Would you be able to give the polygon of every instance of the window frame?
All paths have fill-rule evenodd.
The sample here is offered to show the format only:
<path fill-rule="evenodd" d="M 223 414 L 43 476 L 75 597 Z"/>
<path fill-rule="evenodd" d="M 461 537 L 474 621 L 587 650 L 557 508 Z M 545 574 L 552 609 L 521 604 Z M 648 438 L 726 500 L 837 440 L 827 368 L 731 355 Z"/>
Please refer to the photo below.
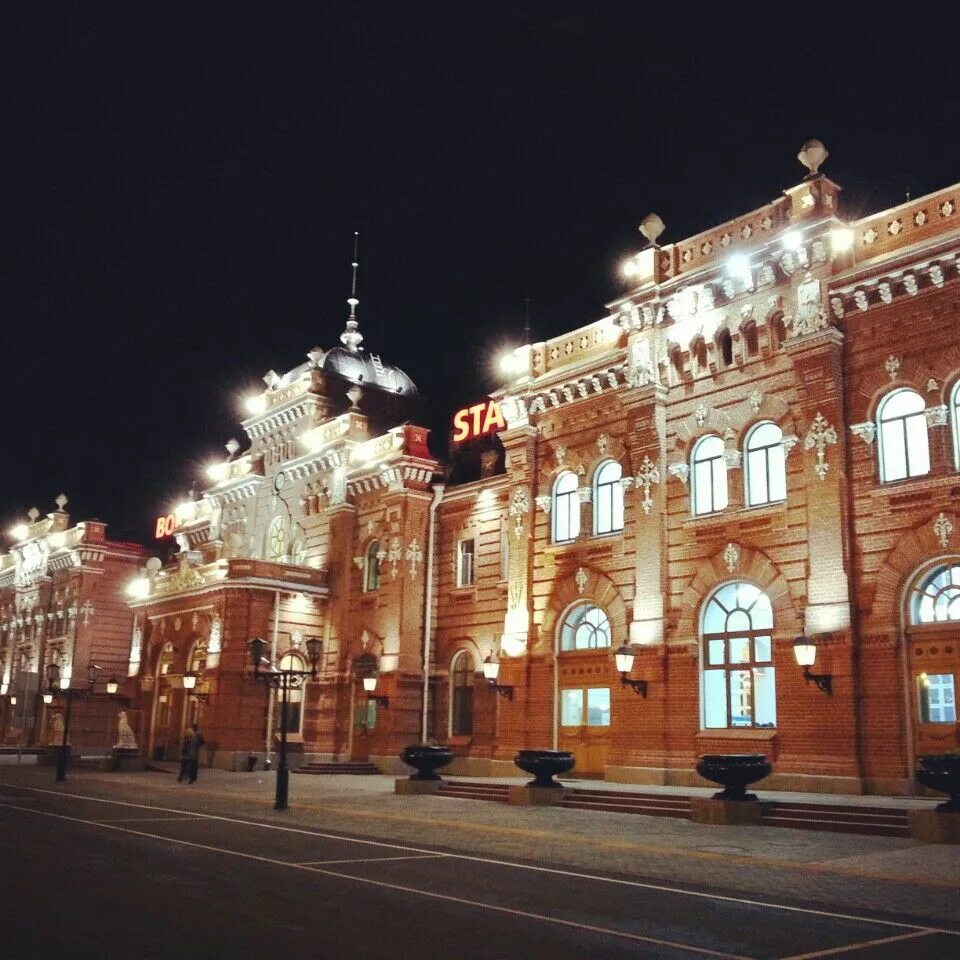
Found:
<path fill-rule="evenodd" d="M 365 552 L 364 579 L 364 593 L 373 592 L 380 588 L 380 562 L 378 556 L 380 549 L 380 543 L 379 539 L 373 539 L 369 543 Z"/>
<path fill-rule="evenodd" d="M 769 596 L 762 588 L 748 581 L 734 580 L 720 585 L 712 591 L 703 606 L 700 617 L 700 655 L 701 729 L 705 732 L 717 730 L 754 730 L 775 731 L 777 727 L 777 707 L 776 668 L 773 609 Z M 731 684 L 732 674 L 749 671 L 751 680 L 750 724 L 733 724 L 733 700 Z M 756 672 L 759 668 L 772 670 L 774 723 L 772 724 L 757 724 Z M 723 673 L 726 716 L 725 726 L 708 726 L 708 691 L 707 674 Z M 726 615 L 724 630 L 707 632 L 704 628 L 710 606 L 715 603 Z M 770 609 L 770 627 L 755 627 L 750 612 L 763 597 Z M 749 639 L 749 655 L 746 660 L 736 661 L 730 657 L 730 642 L 740 639 Z M 730 615 L 738 611 L 745 613 L 752 625 L 748 628 L 729 629 Z M 721 663 L 710 663 L 710 642 L 720 640 L 723 644 L 723 658 Z M 718 598 L 725 589 L 731 586 L 735 588 L 736 605 L 728 609 Z M 757 655 L 756 640 L 767 637 L 770 647 L 770 659 L 759 659 Z M 758 592 L 747 607 L 742 606 L 739 592 L 742 587 L 754 589 Z"/>
<path fill-rule="evenodd" d="M 612 649 L 612 629 L 608 614 L 603 608 L 588 600 L 573 604 L 567 609 L 560 623 L 557 636 L 557 649 L 559 654 L 594 652 Z M 576 647 L 576 636 L 585 625 L 593 630 L 593 635 L 602 634 L 606 639 L 606 643 L 589 645 L 582 647 Z M 596 624 L 588 622 L 587 618 L 594 609 L 602 616 L 602 622 Z M 580 610 L 584 611 L 583 615 L 574 623 L 572 623 L 575 614 Z M 571 646 L 565 646 L 565 636 L 569 630 Z"/>
<path fill-rule="evenodd" d="M 931 599 L 935 615 L 938 598 L 948 592 L 955 593 L 954 597 L 946 602 L 947 609 L 956 606 L 960 611 L 960 560 L 955 559 L 942 563 L 937 563 L 915 578 L 908 597 L 907 621 L 910 627 L 924 629 L 949 627 L 960 622 L 960 617 L 939 619 L 934 615 L 934 619 L 921 619 L 920 607 L 925 597 Z M 946 582 L 930 593 L 931 586 L 945 574 L 949 575 Z"/>
<path fill-rule="evenodd" d="M 744 444 L 744 475 L 745 499 L 748 507 L 757 507 L 786 502 L 787 497 L 786 468 L 786 456 L 783 444 L 783 430 L 775 421 L 765 420 L 753 425 L 747 435 Z M 754 460 L 762 457 L 753 457 L 752 454 L 762 454 L 766 499 L 753 501 L 753 487 L 751 476 L 755 468 Z M 779 457 L 779 468 L 782 472 L 784 497 L 774 499 L 771 495 L 771 453 L 774 449 L 778 452 L 774 455 Z M 759 431 L 768 426 L 775 427 L 779 434 L 779 440 L 754 447 L 750 446 Z"/>
<path fill-rule="evenodd" d="M 729 490 L 723 438 L 717 434 L 706 434 L 698 439 L 692 447 L 690 457 L 691 506 L 693 516 L 707 516 L 719 513 L 726 509 L 729 504 Z M 698 510 L 698 496 L 700 485 L 697 468 L 697 464 L 709 464 L 710 479 L 709 483 L 710 497 L 710 510 Z M 698 459 L 698 453 L 708 441 L 716 441 L 719 445 L 719 454 Z M 722 490 L 722 503 L 718 508 L 718 493 Z"/>
<path fill-rule="evenodd" d="M 463 537 L 458 539 L 456 551 L 456 572 L 458 588 L 471 587 L 476 584 L 476 539 L 472 537 Z M 469 550 L 464 549 L 467 543 L 471 545 Z M 465 566 L 465 559 L 469 555 L 469 561 Z"/>
<path fill-rule="evenodd" d="M 551 530 L 553 543 L 567 543 L 574 542 L 580 535 L 580 513 L 579 478 L 575 472 L 569 469 L 561 472 L 557 477 L 554 482 L 551 494 Z M 567 531 L 570 535 L 561 539 L 558 535 L 558 521 L 562 510 L 566 513 Z M 565 482 L 568 478 L 572 478 L 573 486 L 568 490 L 559 490 L 561 484 Z"/>
<path fill-rule="evenodd" d="M 291 687 L 287 693 L 288 722 L 287 729 L 287 735 L 302 736 L 304 717 L 304 706 L 306 698 L 307 683 L 309 678 L 305 677 L 303 685 L 296 687 Z M 297 650 L 289 649 L 279 659 L 279 670 L 289 669 L 302 671 L 306 669 L 306 660 Z M 282 705 L 278 704 L 276 714 L 276 732 L 280 731 L 282 720 Z M 290 711 L 291 706 L 296 706 L 296 728 L 289 723 Z M 290 665 L 286 666 L 289 660 Z"/>
<path fill-rule="evenodd" d="M 604 536 L 613 535 L 623 532 L 625 520 L 624 513 L 624 494 L 622 482 L 623 474 L 623 465 L 613 457 L 600 462 L 594 474 L 592 498 L 593 502 L 593 532 L 595 536 Z M 601 517 L 601 494 L 610 488 L 610 501 L 608 506 L 606 518 Z M 604 480 L 601 475 L 611 467 L 616 467 L 619 471 L 618 476 L 613 480 Z M 617 513 L 617 503 L 619 503 L 620 526 L 615 525 L 615 520 Z M 608 529 L 601 529 L 601 522 L 604 518 L 608 521 Z"/>
<path fill-rule="evenodd" d="M 950 402 L 949 407 L 952 426 L 954 449 L 954 466 L 956 470 L 960 471 L 960 379 L 958 379 L 951 392 Z"/>
<path fill-rule="evenodd" d="M 929 475 L 931 470 L 929 435 L 923 398 L 919 392 L 909 387 L 900 387 L 886 393 L 878 403 L 876 417 L 876 429 L 878 452 L 879 477 L 881 483 L 893 483 Z M 884 425 L 900 423 L 901 428 L 897 443 L 901 445 L 903 462 L 906 472 L 901 476 L 887 477 L 889 460 L 892 450 L 885 435 Z M 911 471 L 910 458 L 910 427 L 907 422 L 919 420 L 918 435 L 922 435 L 927 465 L 924 471 L 915 473 Z M 910 394 L 920 402 L 920 409 L 906 414 L 885 418 L 884 411 L 894 399 Z"/>

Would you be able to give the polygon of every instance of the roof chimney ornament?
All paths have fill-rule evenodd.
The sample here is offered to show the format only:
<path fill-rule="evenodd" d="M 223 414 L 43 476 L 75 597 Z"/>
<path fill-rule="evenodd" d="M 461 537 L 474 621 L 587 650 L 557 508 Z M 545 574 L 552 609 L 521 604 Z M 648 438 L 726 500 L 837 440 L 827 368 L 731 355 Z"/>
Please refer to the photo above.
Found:
<path fill-rule="evenodd" d="M 803 146 L 797 156 L 802 165 L 809 170 L 808 177 L 816 176 L 819 172 L 819 168 L 826 160 L 829 155 L 828 151 L 822 142 L 816 139 L 809 139 Z"/>
<path fill-rule="evenodd" d="M 655 213 L 649 213 L 641 222 L 639 226 L 639 231 L 648 241 L 648 245 L 655 248 L 658 247 L 657 241 L 660 236 L 665 230 L 665 225 L 661 218 Z"/>
<path fill-rule="evenodd" d="M 352 352 L 358 352 L 364 337 L 358 332 L 358 322 L 355 316 L 355 308 L 360 303 L 356 295 L 356 286 L 357 278 L 359 233 L 355 231 L 354 251 L 352 263 L 352 278 L 351 295 L 347 300 L 350 310 L 345 330 L 340 337 L 341 342 Z"/>

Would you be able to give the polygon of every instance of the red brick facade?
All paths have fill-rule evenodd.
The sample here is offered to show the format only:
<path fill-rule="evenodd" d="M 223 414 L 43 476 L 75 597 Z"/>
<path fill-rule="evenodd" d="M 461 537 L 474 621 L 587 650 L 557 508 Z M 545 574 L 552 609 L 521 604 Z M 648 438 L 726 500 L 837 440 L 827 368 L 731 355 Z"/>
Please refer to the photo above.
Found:
<path fill-rule="evenodd" d="M 182 505 L 177 566 L 149 574 L 134 605 L 142 654 L 136 662 L 148 750 L 170 752 L 183 722 L 201 716 L 213 762 L 232 767 L 272 746 L 265 717 L 277 714 L 263 686 L 244 673 L 249 639 L 259 635 L 298 664 L 310 635 L 324 644 L 319 677 L 309 684 L 290 736 L 306 756 L 367 759 L 389 766 L 404 745 L 426 736 L 452 745 L 460 772 L 509 773 L 518 747 L 572 748 L 581 773 L 640 783 L 693 783 L 695 756 L 711 752 L 763 752 L 775 763 L 771 786 L 841 792 L 898 792 L 908 787 L 914 754 L 957 746 L 956 715 L 924 690 L 932 681 L 939 697 L 960 673 L 959 600 L 947 589 L 936 621 L 910 625 L 911 588 L 928 571 L 960 562 L 956 388 L 960 373 L 960 212 L 957 186 L 856 222 L 843 220 L 837 186 L 816 171 L 777 201 L 683 242 L 648 247 L 630 261 L 631 287 L 609 306 L 609 317 L 554 339 L 515 350 L 513 372 L 497 396 L 505 419 L 503 471 L 446 487 L 421 428 L 402 423 L 403 375 L 361 350 L 353 318 L 337 351 L 310 351 L 310 362 L 281 377 L 273 373 L 244 425 L 251 447 L 213 470 L 213 484 L 196 503 Z M 745 585 L 736 597 L 766 597 L 773 623 L 741 639 L 732 625 L 716 648 L 702 637 L 710 597 L 730 582 Z M 609 646 L 563 651 L 583 604 L 600 608 Z M 817 640 L 814 674 L 831 676 L 830 694 L 808 681 L 794 657 L 793 639 L 803 632 Z M 883 427 L 881 402 L 902 388 L 920 406 L 910 421 Z M 611 653 L 627 642 L 636 656 L 631 677 L 647 681 L 647 697 L 620 683 Z M 619 497 L 623 496 L 623 529 L 594 533 L 595 520 Z M 913 477 L 885 480 L 896 472 L 894 431 L 902 428 Z M 374 663 L 387 705 L 370 703 L 360 681 Z M 500 659 L 499 696 L 478 673 L 488 654 Z M 613 460 L 622 473 L 615 486 L 598 486 L 598 470 Z M 768 448 L 752 447 L 753 429 L 766 423 L 777 440 Z M 712 669 L 723 670 L 723 703 L 704 686 Z M 567 501 L 553 495 L 564 475 L 576 488 Z M 183 690 L 180 678 L 191 671 L 201 678 L 193 695 Z M 786 496 L 772 495 L 780 463 Z M 578 517 L 579 534 L 557 537 Z M 351 357 L 371 373 L 352 376 Z"/>

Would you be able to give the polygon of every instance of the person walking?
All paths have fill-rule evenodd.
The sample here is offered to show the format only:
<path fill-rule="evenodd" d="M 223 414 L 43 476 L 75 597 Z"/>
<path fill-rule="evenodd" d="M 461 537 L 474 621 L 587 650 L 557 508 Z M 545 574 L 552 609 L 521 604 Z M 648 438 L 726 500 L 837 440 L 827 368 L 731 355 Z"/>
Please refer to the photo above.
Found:
<path fill-rule="evenodd" d="M 180 767 L 179 774 L 177 778 L 178 782 L 182 782 L 190 777 L 191 771 L 191 756 L 193 737 L 191 729 L 186 728 L 183 733 L 180 750 Z"/>
<path fill-rule="evenodd" d="M 190 733 L 189 768 L 188 770 L 190 783 L 195 783 L 197 779 L 199 767 L 199 752 L 201 747 L 205 744 L 205 740 L 199 728 L 198 724 L 193 723 Z"/>

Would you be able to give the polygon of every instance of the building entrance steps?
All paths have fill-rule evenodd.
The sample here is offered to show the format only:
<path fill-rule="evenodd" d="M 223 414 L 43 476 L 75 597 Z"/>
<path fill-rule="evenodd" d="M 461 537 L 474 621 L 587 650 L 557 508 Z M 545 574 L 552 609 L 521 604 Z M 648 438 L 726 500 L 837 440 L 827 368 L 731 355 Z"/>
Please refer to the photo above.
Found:
<path fill-rule="evenodd" d="M 759 799 L 761 813 L 760 824 L 800 829 L 894 837 L 908 837 L 908 808 L 931 810 L 935 802 L 917 798 L 887 798 L 829 795 L 820 799 L 817 795 L 776 793 L 772 791 Z M 691 816 L 691 800 L 711 796 L 714 790 L 693 788 L 683 793 L 672 788 L 645 788 L 641 790 L 624 784 L 612 789 L 593 787 L 591 781 L 563 782 L 566 792 L 558 807 L 608 813 L 626 813 L 688 820 Z M 510 783 L 477 778 L 445 781 L 436 793 L 437 797 L 507 803 Z"/>
<path fill-rule="evenodd" d="M 317 775 L 379 775 L 381 772 L 379 768 L 370 762 L 345 761 L 341 762 L 328 761 L 326 762 L 307 762 L 290 772 L 297 773 Z"/>

